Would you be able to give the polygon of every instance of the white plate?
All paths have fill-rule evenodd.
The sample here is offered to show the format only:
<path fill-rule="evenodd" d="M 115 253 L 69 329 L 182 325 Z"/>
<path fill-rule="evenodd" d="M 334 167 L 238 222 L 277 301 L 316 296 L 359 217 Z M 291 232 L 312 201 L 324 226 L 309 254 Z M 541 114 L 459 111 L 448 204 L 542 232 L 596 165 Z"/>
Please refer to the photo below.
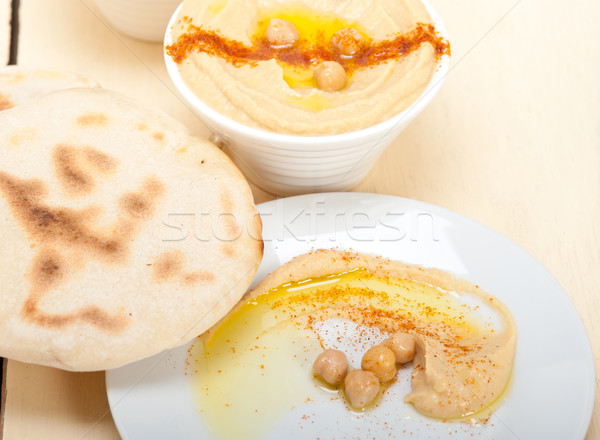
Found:
<path fill-rule="evenodd" d="M 254 283 L 277 267 L 297 255 L 319 248 L 339 248 L 380 255 L 405 262 L 442 269 L 469 280 L 503 301 L 513 313 L 518 328 L 518 340 L 512 385 L 506 401 L 484 426 L 472 426 L 462 423 L 444 423 L 422 417 L 400 399 L 386 399 L 385 403 L 364 415 L 335 411 L 326 405 L 311 408 L 309 402 L 299 411 L 292 411 L 267 438 L 367 438 L 540 439 L 575 440 L 584 438 L 591 418 L 594 398 L 595 380 L 591 347 L 581 320 L 565 292 L 540 263 L 508 239 L 476 222 L 444 209 L 420 202 L 384 195 L 349 193 L 332 193 L 301 196 L 268 202 L 259 206 L 264 225 L 265 255 Z M 187 345 L 106 373 L 108 399 L 117 428 L 124 439 L 211 439 L 192 394 L 189 376 L 184 375 Z M 308 421 L 300 416 L 311 413 Z"/>

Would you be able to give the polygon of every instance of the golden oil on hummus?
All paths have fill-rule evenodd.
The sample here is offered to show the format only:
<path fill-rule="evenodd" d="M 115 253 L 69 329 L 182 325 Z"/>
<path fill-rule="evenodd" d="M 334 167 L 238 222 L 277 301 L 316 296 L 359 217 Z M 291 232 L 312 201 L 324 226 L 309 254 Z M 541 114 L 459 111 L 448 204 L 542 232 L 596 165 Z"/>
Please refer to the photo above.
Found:
<path fill-rule="evenodd" d="M 436 269 L 427 269 L 364 255 L 336 251 L 320 250 L 294 259 L 271 273 L 254 289 L 219 323 L 197 340 L 188 360 L 198 403 L 209 427 L 218 438 L 246 438 L 249 432 L 264 434 L 293 409 L 324 397 L 326 401 L 344 399 L 314 379 L 311 368 L 312 362 L 323 349 L 344 346 L 350 358 L 376 344 L 396 331 L 408 332 L 417 340 L 416 353 L 412 365 L 412 390 L 403 399 L 423 415 L 444 420 L 487 419 L 490 409 L 500 405 L 510 380 L 516 343 L 516 328 L 511 314 L 502 303 L 476 286 Z M 373 406 L 389 397 L 385 390 L 394 381 L 383 388 Z M 351 368 L 360 368 L 360 363 L 351 362 Z"/>
<path fill-rule="evenodd" d="M 192 51 L 183 59 L 176 59 L 181 76 L 190 89 L 205 103 L 220 113 L 246 125 L 281 133 L 308 134 L 335 134 L 360 129 L 383 121 L 409 107 L 425 89 L 438 65 L 440 50 L 433 44 L 420 42 L 410 53 L 384 62 L 375 62 L 349 71 L 347 85 L 341 90 L 329 93 L 314 86 L 313 73 L 317 60 L 303 67 L 284 62 L 279 59 L 258 59 L 254 62 L 240 64 L 234 60 L 201 51 Z M 309 45 L 317 41 L 329 42 L 334 33 L 345 28 L 357 29 L 366 42 L 374 44 L 413 31 L 415 27 L 431 25 L 431 19 L 424 5 L 418 0 L 332 0 L 283 2 L 275 0 L 246 1 L 238 0 L 185 0 L 177 21 L 173 27 L 171 36 L 174 43 L 193 26 L 197 30 L 213 31 L 242 48 L 252 47 L 264 32 L 267 23 L 273 18 L 285 19 L 292 23 L 299 32 L 299 41 Z M 307 57 L 331 59 L 329 55 L 312 51 Z M 445 53 L 449 55 L 449 47 L 445 41 Z M 236 51 L 236 56 L 249 53 Z"/>

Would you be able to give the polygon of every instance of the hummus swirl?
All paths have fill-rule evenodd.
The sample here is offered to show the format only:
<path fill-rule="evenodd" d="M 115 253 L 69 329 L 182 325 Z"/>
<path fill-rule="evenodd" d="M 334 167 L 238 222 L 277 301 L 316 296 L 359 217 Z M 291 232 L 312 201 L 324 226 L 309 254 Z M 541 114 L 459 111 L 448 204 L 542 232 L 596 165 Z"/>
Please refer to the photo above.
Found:
<path fill-rule="evenodd" d="M 217 0 L 202 2 L 195 0 L 185 0 L 171 35 L 174 44 L 166 49 L 177 63 L 182 79 L 200 99 L 217 111 L 243 124 L 280 133 L 307 134 L 335 134 L 359 129 L 381 122 L 406 109 L 420 96 L 428 85 L 442 55 L 449 54 L 449 45 L 436 34 L 426 9 L 418 0 L 349 0 L 342 2 L 331 0 L 315 2 L 300 0 L 289 10 L 274 0 L 251 2 L 236 0 Z M 286 80 L 286 63 L 279 57 L 254 60 L 248 63 L 222 56 L 210 50 L 187 51 L 184 57 L 173 49 L 178 39 L 195 30 L 211 31 L 216 38 L 225 38 L 245 48 L 256 46 L 260 22 L 284 15 L 294 23 L 294 11 L 298 11 L 298 25 L 310 27 L 310 16 L 314 17 L 317 34 L 323 17 L 332 17 L 338 28 L 349 27 L 359 30 L 375 48 L 378 42 L 393 41 L 397 36 L 424 34 L 416 46 L 408 52 L 392 45 L 394 56 L 383 59 L 372 58 L 366 66 L 341 60 L 350 75 L 346 86 L 340 91 L 328 92 Z M 300 29 L 300 40 L 315 38 Z M 320 60 L 315 58 L 307 61 L 312 70 Z M 331 29 L 323 29 L 320 36 L 326 36 Z"/>
<path fill-rule="evenodd" d="M 283 369 L 287 360 L 283 341 L 305 353 L 312 350 L 308 343 L 317 340 L 319 348 L 340 348 L 329 345 L 340 338 L 329 334 L 330 322 L 351 322 L 362 330 L 345 330 L 337 336 L 352 339 L 357 351 L 364 352 L 366 344 L 375 345 L 374 334 L 389 335 L 399 331 L 411 334 L 417 342 L 413 362 L 412 391 L 403 398 L 424 415 L 440 419 L 485 418 L 491 405 L 499 402 L 510 380 L 516 346 L 516 327 L 511 313 L 500 301 L 468 282 L 436 269 L 425 269 L 365 255 L 329 250 L 320 250 L 297 257 L 271 273 L 234 308 L 228 316 L 200 338 L 206 342 L 206 371 L 200 377 L 205 387 L 218 390 L 225 383 L 240 382 L 232 379 L 238 371 L 271 371 L 271 376 L 252 377 L 245 382 L 254 383 L 261 379 L 272 380 L 269 384 L 277 388 L 275 371 Z M 209 373 L 211 369 L 219 372 L 211 383 Z M 253 360 L 246 361 L 243 353 L 252 353 Z M 287 327 L 295 331 L 275 335 Z M 252 362 L 261 364 L 260 369 L 253 368 Z M 288 370 L 295 368 L 293 358 Z"/>

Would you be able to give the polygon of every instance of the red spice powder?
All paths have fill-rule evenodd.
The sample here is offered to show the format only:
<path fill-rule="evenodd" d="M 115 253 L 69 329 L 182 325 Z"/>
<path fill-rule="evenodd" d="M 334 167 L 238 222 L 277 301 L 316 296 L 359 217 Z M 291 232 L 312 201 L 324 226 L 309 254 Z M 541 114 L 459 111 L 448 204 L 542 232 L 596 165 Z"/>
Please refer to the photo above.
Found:
<path fill-rule="evenodd" d="M 176 42 L 166 47 L 167 54 L 178 64 L 185 60 L 190 54 L 203 52 L 224 59 L 235 66 L 248 65 L 255 66 L 257 62 L 273 59 L 295 66 L 310 67 L 325 61 L 337 61 L 349 72 L 361 68 L 374 66 L 390 60 L 400 59 L 427 43 L 432 45 L 438 60 L 444 55 L 450 55 L 450 44 L 438 34 L 432 24 L 417 23 L 414 29 L 404 34 L 399 34 L 390 39 L 365 44 L 362 52 L 352 57 L 342 57 L 324 37 L 320 36 L 314 42 L 301 39 L 291 47 L 279 48 L 272 47 L 264 36 L 255 36 L 250 47 L 238 41 L 230 39 L 213 30 L 209 30 L 193 25 L 188 16 L 182 19 L 188 24 L 188 31 L 179 36 Z"/>

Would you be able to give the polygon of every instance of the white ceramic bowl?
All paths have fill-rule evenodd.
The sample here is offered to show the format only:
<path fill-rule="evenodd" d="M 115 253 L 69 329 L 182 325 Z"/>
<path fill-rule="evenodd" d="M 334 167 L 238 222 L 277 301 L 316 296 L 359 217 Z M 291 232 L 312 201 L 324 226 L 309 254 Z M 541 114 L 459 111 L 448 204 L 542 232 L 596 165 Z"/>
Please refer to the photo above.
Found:
<path fill-rule="evenodd" d="M 155 42 L 159 42 L 163 41 L 165 30 L 173 13 L 182 0 L 93 0 L 96 6 L 112 27 L 122 33 L 135 38 Z"/>
<path fill-rule="evenodd" d="M 448 71 L 450 60 L 448 56 L 443 56 L 438 67 L 425 91 L 409 108 L 385 121 L 361 130 L 334 135 L 297 135 L 276 133 L 244 125 L 219 113 L 207 105 L 190 90 L 183 80 L 176 64 L 165 52 L 165 60 L 168 72 L 178 91 L 191 106 L 199 118 L 214 134 L 211 140 L 223 146 L 246 177 L 258 186 L 274 194 L 283 196 L 326 191 L 346 191 L 362 181 L 385 149 L 414 118 L 421 112 L 437 93 Z M 440 18 L 432 7 L 425 0 L 421 0 L 426 7 L 440 35 L 447 39 L 447 32 Z M 170 31 L 178 16 L 181 5 L 175 12 L 169 23 L 165 37 L 165 46 L 172 43 Z"/>

